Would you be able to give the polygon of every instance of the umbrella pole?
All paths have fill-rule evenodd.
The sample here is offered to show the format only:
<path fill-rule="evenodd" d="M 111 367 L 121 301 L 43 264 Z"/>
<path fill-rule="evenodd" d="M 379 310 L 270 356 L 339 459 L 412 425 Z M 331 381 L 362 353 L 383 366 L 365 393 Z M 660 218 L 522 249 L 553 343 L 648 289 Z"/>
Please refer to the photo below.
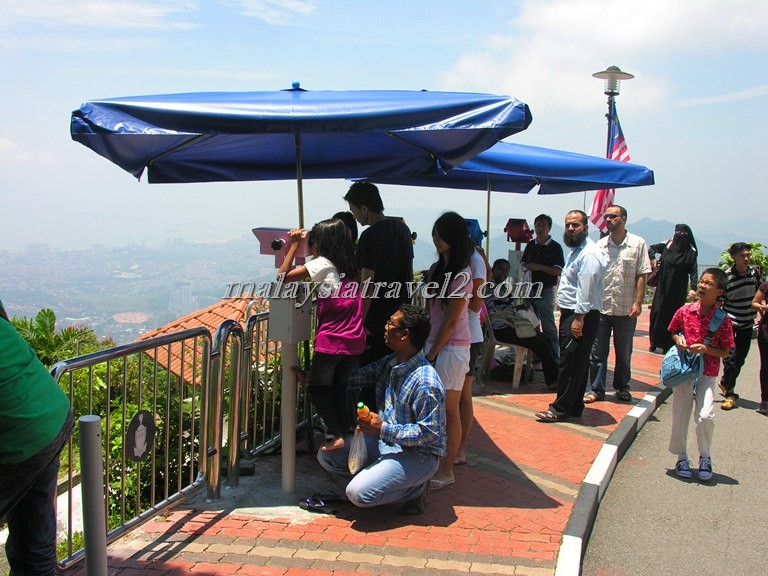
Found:
<path fill-rule="evenodd" d="M 303 184 L 301 149 L 302 150 L 301 134 L 296 132 L 295 137 L 296 159 L 297 189 L 298 195 L 299 228 L 304 228 L 304 217 L 303 194 Z"/>
<path fill-rule="evenodd" d="M 487 259 L 490 259 L 490 213 L 491 191 L 491 180 L 488 176 L 487 185 L 487 199 L 486 222 L 486 245 L 485 250 Z"/>

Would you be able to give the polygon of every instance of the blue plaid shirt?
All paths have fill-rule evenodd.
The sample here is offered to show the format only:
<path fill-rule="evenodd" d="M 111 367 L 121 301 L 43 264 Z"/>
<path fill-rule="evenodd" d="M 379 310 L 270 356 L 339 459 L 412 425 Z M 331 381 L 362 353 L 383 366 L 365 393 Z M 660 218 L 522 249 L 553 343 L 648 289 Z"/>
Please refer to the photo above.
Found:
<path fill-rule="evenodd" d="M 350 377 L 349 385 L 375 384 L 378 414 L 382 421 L 379 448 L 381 454 L 400 452 L 407 449 L 443 457 L 446 453 L 446 432 L 445 391 L 437 373 L 420 351 L 400 365 L 394 354 L 385 357 L 354 372 Z"/>

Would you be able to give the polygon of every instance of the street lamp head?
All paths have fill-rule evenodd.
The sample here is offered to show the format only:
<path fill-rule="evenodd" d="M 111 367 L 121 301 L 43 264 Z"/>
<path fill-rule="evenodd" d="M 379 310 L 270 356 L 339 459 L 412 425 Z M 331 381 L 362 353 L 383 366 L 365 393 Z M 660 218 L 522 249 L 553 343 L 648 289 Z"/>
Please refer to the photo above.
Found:
<path fill-rule="evenodd" d="M 605 88 L 604 93 L 609 96 L 615 96 L 619 94 L 619 86 L 621 80 L 628 80 L 634 78 L 633 75 L 622 71 L 616 66 L 609 66 L 606 70 L 594 73 L 592 76 L 600 79 L 605 79 Z"/>

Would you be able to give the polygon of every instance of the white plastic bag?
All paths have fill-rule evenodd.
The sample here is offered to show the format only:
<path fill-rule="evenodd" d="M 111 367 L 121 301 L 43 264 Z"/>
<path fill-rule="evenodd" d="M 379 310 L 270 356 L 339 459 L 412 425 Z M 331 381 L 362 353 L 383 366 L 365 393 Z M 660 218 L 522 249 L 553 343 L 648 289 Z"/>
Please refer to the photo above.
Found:
<path fill-rule="evenodd" d="M 352 438 L 348 459 L 348 467 L 351 474 L 354 475 L 366 466 L 367 458 L 367 449 L 363 432 L 358 428 L 356 428 Z"/>

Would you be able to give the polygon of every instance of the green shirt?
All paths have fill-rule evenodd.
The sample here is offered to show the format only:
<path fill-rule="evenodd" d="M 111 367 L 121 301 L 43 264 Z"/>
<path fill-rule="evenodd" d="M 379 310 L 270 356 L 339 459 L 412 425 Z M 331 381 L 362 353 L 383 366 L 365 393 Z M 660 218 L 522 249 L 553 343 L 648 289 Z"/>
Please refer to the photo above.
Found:
<path fill-rule="evenodd" d="M 13 464 L 23 462 L 39 452 L 53 441 L 61 430 L 70 407 L 69 400 L 31 348 L 10 323 L 0 317 L 0 464 Z"/>

